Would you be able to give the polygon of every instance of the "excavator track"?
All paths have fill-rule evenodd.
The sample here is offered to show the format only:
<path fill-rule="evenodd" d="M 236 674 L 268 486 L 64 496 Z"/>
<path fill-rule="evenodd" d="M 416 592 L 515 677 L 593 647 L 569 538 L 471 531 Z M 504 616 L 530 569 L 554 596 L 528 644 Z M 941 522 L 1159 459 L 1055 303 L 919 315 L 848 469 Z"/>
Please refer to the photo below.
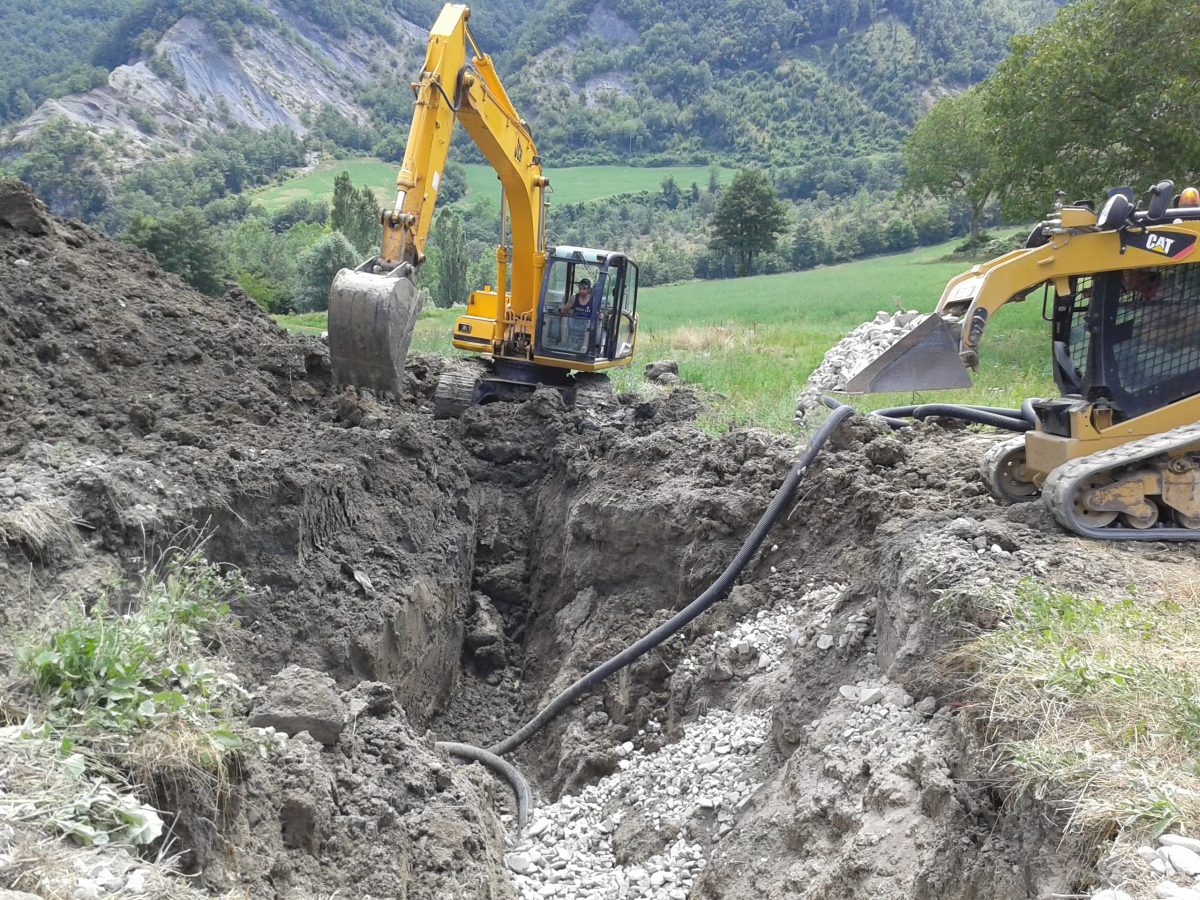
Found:
<path fill-rule="evenodd" d="M 1048 476 L 1043 491 L 1044 501 L 1059 523 L 1079 535 L 1093 539 L 1147 541 L 1200 541 L 1200 520 L 1176 514 L 1177 519 L 1194 522 L 1194 527 L 1178 524 L 1157 524 L 1157 515 L 1141 519 L 1090 509 L 1086 504 L 1088 492 L 1114 482 L 1121 477 L 1162 459 L 1170 453 L 1190 450 L 1200 455 L 1200 422 L 1130 442 L 1069 461 L 1056 469 Z M 1148 503 L 1161 507 L 1156 497 L 1147 496 Z M 1110 515 L 1111 523 L 1102 524 Z"/>
<path fill-rule="evenodd" d="M 434 417 L 439 419 L 450 418 L 457 418 L 477 402 L 476 392 L 482 378 L 486 375 L 487 369 L 482 361 L 453 359 L 448 361 L 446 369 L 439 378 L 434 391 Z"/>

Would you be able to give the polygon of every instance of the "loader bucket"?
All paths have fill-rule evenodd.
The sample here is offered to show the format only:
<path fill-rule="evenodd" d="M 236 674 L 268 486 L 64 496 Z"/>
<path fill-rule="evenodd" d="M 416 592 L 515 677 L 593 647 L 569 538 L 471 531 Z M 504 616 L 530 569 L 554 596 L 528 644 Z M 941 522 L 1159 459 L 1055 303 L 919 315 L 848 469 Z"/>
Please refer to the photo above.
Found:
<path fill-rule="evenodd" d="M 413 280 L 408 275 L 378 275 L 356 270 L 342 269 L 333 281 L 328 310 L 328 334 L 331 365 L 335 382 L 371 389 L 380 393 L 401 394 L 404 382 L 404 365 L 421 304 L 420 295 Z"/>
<path fill-rule="evenodd" d="M 942 318 L 936 314 L 929 316 L 849 380 L 839 392 L 859 394 L 950 389 L 971 387 L 972 383 L 959 354 L 959 340 Z"/>

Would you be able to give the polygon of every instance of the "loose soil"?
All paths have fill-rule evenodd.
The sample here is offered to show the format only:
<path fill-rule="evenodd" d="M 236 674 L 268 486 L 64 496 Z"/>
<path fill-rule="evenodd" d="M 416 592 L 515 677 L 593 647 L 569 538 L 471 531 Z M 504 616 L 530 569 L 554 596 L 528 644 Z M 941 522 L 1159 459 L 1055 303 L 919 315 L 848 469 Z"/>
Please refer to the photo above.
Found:
<path fill-rule="evenodd" d="M 254 589 L 236 611 L 243 627 L 226 649 L 254 692 L 290 664 L 332 677 L 355 718 L 328 747 L 301 733 L 264 757 L 245 754 L 225 795 L 192 797 L 151 778 L 146 796 L 177 818 L 175 850 L 204 889 L 267 897 L 518 897 L 504 851 L 517 840 L 506 791 L 475 766 L 458 767 L 432 747 L 436 738 L 489 744 L 505 736 L 563 687 L 689 602 L 723 570 L 791 467 L 795 439 L 751 430 L 706 435 L 691 424 L 701 405 L 686 388 L 573 411 L 550 389 L 521 404 L 489 404 L 450 422 L 432 418 L 432 386 L 448 361 L 414 353 L 403 398 L 378 398 L 333 386 L 324 343 L 282 332 L 240 291 L 208 299 L 161 271 L 148 255 L 112 242 L 79 223 L 48 218 L 25 192 L 9 184 L 0 189 L 0 485 L 0 624 L 12 635 L 81 602 L 106 579 L 138 573 L 199 531 L 211 560 L 240 567 Z M 954 673 L 941 664 L 945 649 L 991 623 L 985 598 L 1031 577 L 1083 592 L 1192 577 L 1197 555 L 1188 547 L 1095 545 L 1063 534 L 1039 505 L 1000 508 L 987 496 L 975 466 L 992 437 L 929 422 L 895 435 L 870 419 L 855 419 L 806 476 L 798 502 L 725 602 L 580 703 L 514 756 L 546 803 L 617 771 L 624 741 L 653 752 L 707 710 L 757 711 L 772 723 L 757 762 L 762 786 L 726 829 L 699 813 L 667 830 L 696 836 L 708 859 L 691 897 L 1036 897 L 1083 890 L 1095 882 L 1091 861 L 1046 810 L 998 789 Z M 783 664 L 764 676 L 721 638 L 739 622 L 790 606 L 796 609 Z M 857 695 L 839 688 L 886 680 L 898 717 L 870 732 L 857 723 Z M 663 848 L 662 832 L 625 826 L 617 855 L 630 864 Z M 13 643 L 3 642 L 0 659 L 9 668 Z"/>

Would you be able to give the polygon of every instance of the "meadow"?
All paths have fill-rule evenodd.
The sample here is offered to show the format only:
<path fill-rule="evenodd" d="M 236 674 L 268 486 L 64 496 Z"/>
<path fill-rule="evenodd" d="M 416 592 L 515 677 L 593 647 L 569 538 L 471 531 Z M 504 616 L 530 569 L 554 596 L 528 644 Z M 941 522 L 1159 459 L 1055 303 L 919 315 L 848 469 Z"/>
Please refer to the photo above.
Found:
<path fill-rule="evenodd" d="M 626 193 L 658 190 L 664 178 L 672 174 L 682 190 L 695 182 L 705 188 L 709 178 L 709 168 L 702 166 L 681 166 L 658 168 L 615 166 L 579 166 L 558 169 L 548 168 L 544 172 L 551 179 L 550 199 L 553 205 L 564 205 Z M 299 199 L 330 202 L 332 198 L 334 178 L 343 170 L 349 172 L 353 184 L 370 186 L 382 203 L 394 198 L 397 165 L 372 158 L 356 158 L 322 163 L 313 171 L 250 195 L 254 202 L 272 213 Z M 498 207 L 499 189 L 494 171 L 489 165 L 465 164 L 468 195 L 459 203 L 473 203 L 481 198 Z M 731 181 L 735 171 L 729 169 L 718 169 L 718 178 L 723 184 Z"/>
<path fill-rule="evenodd" d="M 643 365 L 658 359 L 676 359 L 683 380 L 704 390 L 711 401 L 705 424 L 709 427 L 755 426 L 783 432 L 791 427 L 796 399 L 826 351 L 856 325 L 873 317 L 878 310 L 911 309 L 928 312 L 933 310 L 947 280 L 971 264 L 945 258 L 954 244 L 945 244 L 901 254 L 879 257 L 802 272 L 716 281 L 698 281 L 645 289 L 639 293 L 639 337 L 633 366 L 611 372 L 617 390 L 644 391 Z M 1041 304 L 1036 299 L 1004 307 L 983 337 L 981 370 L 968 390 L 897 394 L 850 398 L 851 403 L 866 410 L 913 402 L 960 402 L 1016 407 L 1023 398 L 1054 394 L 1049 361 L 1049 326 L 1041 319 Z M 452 321 L 462 309 L 429 309 L 423 312 L 414 335 L 413 349 L 448 354 Z M 324 314 L 281 318 L 283 325 L 313 333 L 324 329 Z"/>

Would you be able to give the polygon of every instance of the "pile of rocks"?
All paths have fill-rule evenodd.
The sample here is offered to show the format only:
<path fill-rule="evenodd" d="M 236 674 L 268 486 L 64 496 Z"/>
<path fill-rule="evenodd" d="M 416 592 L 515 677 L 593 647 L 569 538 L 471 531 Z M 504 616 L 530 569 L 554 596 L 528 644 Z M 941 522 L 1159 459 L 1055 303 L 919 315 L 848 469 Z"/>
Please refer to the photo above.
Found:
<path fill-rule="evenodd" d="M 1144 846 L 1138 849 L 1138 854 L 1155 873 L 1164 879 L 1156 885 L 1155 896 L 1177 900 L 1200 900 L 1200 840 L 1173 833 L 1160 835 L 1158 847 Z M 1120 889 L 1108 888 L 1093 894 L 1091 900 L 1132 900 L 1132 895 Z"/>
<path fill-rule="evenodd" d="M 893 313 L 879 311 L 872 321 L 859 325 L 828 351 L 820 364 L 810 376 L 797 406 L 797 422 L 803 421 L 805 414 L 818 407 L 823 393 L 841 388 L 852 378 L 927 317 L 913 310 Z"/>
<path fill-rule="evenodd" d="M 684 900 L 705 862 L 706 849 L 699 839 L 708 832 L 720 837 L 732 829 L 736 815 L 758 787 L 757 757 L 770 725 L 763 716 L 716 711 L 688 725 L 681 740 L 656 752 L 646 752 L 631 740 L 618 748 L 618 771 L 580 792 L 541 809 L 505 859 L 524 898 L 652 898 L 656 900 Z M 615 842 L 625 822 L 641 843 L 652 833 L 661 838 L 664 848 L 646 858 L 621 864 Z M 657 723 L 650 722 L 647 731 L 658 731 Z"/>
<path fill-rule="evenodd" d="M 845 585 L 837 583 L 809 589 L 796 604 L 786 604 L 774 610 L 759 610 L 753 616 L 735 624 L 727 630 L 719 630 L 697 640 L 690 654 L 679 663 L 678 670 L 682 673 L 701 674 L 712 680 L 726 680 L 725 676 L 755 674 L 773 669 L 802 645 L 813 644 L 822 650 L 832 647 L 836 640 L 824 631 L 845 589 Z"/>
<path fill-rule="evenodd" d="M 674 386 L 682 383 L 678 370 L 678 364 L 673 360 L 659 360 L 646 365 L 644 372 L 645 379 L 653 383 L 665 386 Z"/>

